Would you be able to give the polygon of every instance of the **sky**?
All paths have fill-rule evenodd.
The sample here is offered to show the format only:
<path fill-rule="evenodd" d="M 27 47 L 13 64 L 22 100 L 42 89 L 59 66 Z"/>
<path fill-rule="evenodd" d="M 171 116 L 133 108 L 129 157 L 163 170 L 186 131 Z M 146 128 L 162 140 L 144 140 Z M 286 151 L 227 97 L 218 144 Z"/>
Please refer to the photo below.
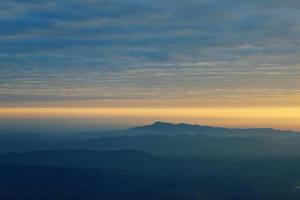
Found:
<path fill-rule="evenodd" d="M 300 130 L 300 33 L 300 2 L 295 0 L 64 0 L 7 0 L 0 3 L 0 132 L 75 132 L 81 130 L 101 128 L 120 128 L 149 123 L 157 120 L 232 127 L 270 127 L 284 129 Z"/>

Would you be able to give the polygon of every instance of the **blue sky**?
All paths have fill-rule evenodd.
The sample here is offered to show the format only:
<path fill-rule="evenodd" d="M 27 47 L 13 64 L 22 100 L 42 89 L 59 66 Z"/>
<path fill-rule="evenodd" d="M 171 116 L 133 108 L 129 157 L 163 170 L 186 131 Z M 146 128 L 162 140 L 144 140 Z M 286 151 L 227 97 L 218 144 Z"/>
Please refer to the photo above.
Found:
<path fill-rule="evenodd" d="M 300 68 L 299 61 L 300 23 L 299 2 L 295 0 L 162 0 L 55 0 L 51 1 L 39 0 L 9 0 L 0 2 L 0 103 L 15 102 L 16 104 L 26 102 L 95 99 L 111 99 L 200 98 L 225 97 L 230 96 L 247 98 L 298 95 L 300 94 Z"/>

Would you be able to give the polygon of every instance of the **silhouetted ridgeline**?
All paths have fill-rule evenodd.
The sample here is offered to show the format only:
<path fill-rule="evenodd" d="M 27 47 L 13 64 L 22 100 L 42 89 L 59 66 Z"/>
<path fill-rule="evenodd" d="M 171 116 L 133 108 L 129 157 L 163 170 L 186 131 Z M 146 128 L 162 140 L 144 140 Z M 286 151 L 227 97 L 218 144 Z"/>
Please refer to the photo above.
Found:
<path fill-rule="evenodd" d="M 99 200 L 146 200 L 150 199 L 177 200 L 195 200 L 199 199 L 234 200 L 238 199 L 251 200 L 263 199 L 282 200 L 300 200 L 300 138 L 297 132 L 283 131 L 271 129 L 233 129 L 183 124 L 174 124 L 158 122 L 150 125 L 128 129 L 123 131 L 101 132 L 96 131 L 64 136 L 49 136 L 29 134 L 0 135 L 0 199 L 9 200 L 37 199 L 50 200 L 56 199 L 65 200 Z"/>
<path fill-rule="evenodd" d="M 184 156 L 194 156 L 202 158 L 211 157 L 217 158 L 220 157 L 262 157 L 266 156 L 281 157 L 296 157 L 300 155 L 300 134 L 295 132 L 270 129 L 234 129 L 182 124 L 176 124 L 157 122 L 153 124 L 141 127 L 137 127 L 122 131 L 84 133 L 72 135 L 57 137 L 34 135 L 30 135 L 30 137 L 26 137 L 19 135 L 4 136 L 0 137 L 0 152 L 4 153 L 9 152 L 24 152 L 40 150 L 63 149 L 111 150 L 115 150 L 132 149 L 161 155 Z"/>
<path fill-rule="evenodd" d="M 117 170 L 134 170 L 145 169 L 152 166 L 155 163 L 159 162 L 159 158 L 156 157 L 150 154 L 134 150 L 110 151 L 102 151 L 80 150 L 45 150 L 41 151 L 37 151 L 25 153 L 9 153 L 0 155 L 0 164 L 21 165 L 46 166 L 67 167 L 90 168 L 112 169 Z"/>
<path fill-rule="evenodd" d="M 218 137 L 261 137 L 265 136 L 266 137 L 270 136 L 275 137 L 292 137 L 299 136 L 300 138 L 300 133 L 295 132 L 291 131 L 285 131 L 268 128 L 252 128 L 244 129 L 230 128 L 216 127 L 196 125 L 184 124 L 186 123 L 175 124 L 158 121 L 152 124 L 144 126 L 131 128 L 127 130 L 119 131 L 102 132 L 102 131 L 83 132 L 69 136 L 75 138 L 94 138 L 109 137 L 124 136 L 147 135 L 166 135 L 170 136 L 183 135 L 191 135 L 189 136 L 200 135 Z"/>

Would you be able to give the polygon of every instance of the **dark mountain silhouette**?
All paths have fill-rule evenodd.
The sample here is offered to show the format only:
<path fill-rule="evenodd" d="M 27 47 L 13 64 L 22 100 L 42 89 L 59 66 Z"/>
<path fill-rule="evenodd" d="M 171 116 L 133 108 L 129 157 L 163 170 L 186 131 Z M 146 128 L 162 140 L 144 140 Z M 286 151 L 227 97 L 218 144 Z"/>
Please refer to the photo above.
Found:
<path fill-rule="evenodd" d="M 91 131 L 86 131 L 73 134 L 69 135 L 66 135 L 62 136 L 62 138 L 67 139 L 89 139 L 105 137 L 116 137 L 124 135 L 123 132 L 125 130 L 119 130 L 107 131 L 97 130 L 93 130 Z"/>
<path fill-rule="evenodd" d="M 300 137 L 294 132 L 269 129 L 234 129 L 184 124 L 174 124 L 162 122 L 157 122 L 153 124 L 119 131 L 97 133 L 97 131 L 82 136 L 46 137 L 0 137 L 0 198 L 13 200 L 28 199 L 44 199 L 48 200 L 57 199 L 67 200 L 80 199 L 121 199 L 125 200 L 146 199 L 229 199 L 300 199 L 299 185 L 300 175 Z"/>
<path fill-rule="evenodd" d="M 139 151 L 133 150 L 106 151 L 78 150 L 45 150 L 41 151 L 37 151 L 26 153 L 9 153 L 0 155 L 0 164 L 20 165 L 43 166 L 70 167 L 89 168 L 93 168 L 127 170 L 131 169 L 132 170 L 144 169 L 153 166 L 153 164 L 159 162 L 159 158 L 147 153 Z"/>
<path fill-rule="evenodd" d="M 126 136 L 149 135 L 166 135 L 170 136 L 181 135 L 187 135 L 191 136 L 196 135 L 200 135 L 216 137 L 262 137 L 260 136 L 269 137 L 292 137 L 299 136 L 300 138 L 300 133 L 291 131 L 286 131 L 269 128 L 249 128 L 245 129 L 237 128 L 232 128 L 216 127 L 208 126 L 194 125 L 183 123 L 176 124 L 158 121 L 152 124 L 138 127 L 134 127 L 126 130 L 120 131 L 105 131 L 107 132 L 99 131 L 85 132 L 77 134 L 71 136 L 72 138 L 85 139 L 91 138 L 110 137 Z"/>
<path fill-rule="evenodd" d="M 0 139 L 4 140 L 5 139 L 26 139 L 30 140 L 35 139 L 47 139 L 51 136 L 41 135 L 43 134 L 27 133 L 8 133 L 6 134 L 0 134 Z"/>
<path fill-rule="evenodd" d="M 300 156 L 300 134 L 296 132 L 257 128 L 258 129 L 238 129 L 182 124 L 174 124 L 162 122 L 156 122 L 150 125 L 136 127 L 121 131 L 104 132 L 98 133 L 94 131 L 91 135 L 82 133 L 80 137 L 72 135 L 60 137 L 18 137 L 0 138 L 0 153 L 15 152 L 28 152 L 40 150 L 45 150 L 66 149 L 64 150 L 84 149 L 101 151 L 130 149 L 163 155 L 208 157 L 234 157 L 277 156 Z"/>
<path fill-rule="evenodd" d="M 0 140 L 11 140 L 18 139 L 23 140 L 46 139 L 93 139 L 105 137 L 137 136 L 148 135 L 176 136 L 182 135 L 193 136 L 200 135 L 204 136 L 219 137 L 300 137 L 300 133 L 299 132 L 284 130 L 280 130 L 269 128 L 230 128 L 207 126 L 197 125 L 193 125 L 184 123 L 172 124 L 174 123 L 163 122 L 157 121 L 152 124 L 148 125 L 135 127 L 124 130 L 103 131 L 99 130 L 87 131 L 69 135 L 57 135 L 54 133 L 51 135 L 28 133 L 20 133 L 4 134 L 0 134 Z"/>

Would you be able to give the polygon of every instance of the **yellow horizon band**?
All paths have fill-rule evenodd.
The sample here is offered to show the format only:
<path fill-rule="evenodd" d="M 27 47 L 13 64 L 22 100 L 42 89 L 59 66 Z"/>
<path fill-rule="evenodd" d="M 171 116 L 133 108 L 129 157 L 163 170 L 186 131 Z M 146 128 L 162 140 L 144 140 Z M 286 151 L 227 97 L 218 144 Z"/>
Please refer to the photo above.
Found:
<path fill-rule="evenodd" d="M 244 117 L 259 118 L 300 118 L 300 106 L 298 107 L 273 107 L 269 108 L 259 107 L 233 108 L 165 108 L 99 108 L 101 107 L 93 108 L 64 108 L 60 107 L 54 108 L 46 108 L 48 107 L 40 108 L 0 108 L 0 117 L 22 117 L 43 116 L 47 117 L 56 116 L 99 116 L 103 115 L 116 116 L 143 116 L 147 115 L 156 116 L 176 116 L 180 115 L 183 117 L 229 117 L 238 118 L 236 117 L 246 118 Z"/>

